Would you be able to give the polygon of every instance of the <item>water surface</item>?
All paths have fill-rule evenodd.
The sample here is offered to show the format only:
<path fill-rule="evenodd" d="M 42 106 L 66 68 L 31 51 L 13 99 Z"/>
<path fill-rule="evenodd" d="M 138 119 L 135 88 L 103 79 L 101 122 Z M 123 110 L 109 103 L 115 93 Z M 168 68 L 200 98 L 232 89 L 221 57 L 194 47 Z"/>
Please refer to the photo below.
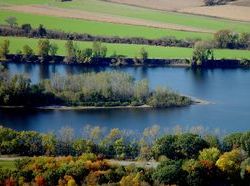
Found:
<path fill-rule="evenodd" d="M 0 123 L 6 126 L 19 130 L 35 130 L 44 132 L 51 131 L 56 131 L 63 126 L 68 126 L 73 127 L 77 132 L 87 124 L 97 125 L 109 128 L 117 127 L 123 129 L 131 129 L 136 131 L 140 131 L 149 126 L 157 124 L 164 128 L 172 128 L 177 125 L 179 125 L 185 128 L 200 125 L 212 130 L 218 128 L 223 131 L 228 132 L 250 130 L 250 70 L 246 69 L 226 69 L 194 70 L 186 68 L 162 67 L 152 67 L 148 68 L 142 67 L 113 68 L 109 67 L 105 68 L 89 68 L 77 66 L 55 65 L 21 64 L 9 63 L 6 66 L 12 74 L 19 73 L 25 73 L 29 75 L 33 83 L 37 83 L 42 79 L 51 77 L 55 72 L 64 75 L 84 73 L 89 72 L 110 71 L 115 70 L 127 72 L 132 75 L 137 79 L 148 79 L 152 89 L 158 86 L 166 86 L 180 93 L 209 101 L 213 104 L 205 105 L 194 105 L 180 108 L 160 109 L 111 109 L 67 111 L 50 110 L 46 111 L 37 110 L 3 109 L 0 110 Z"/>

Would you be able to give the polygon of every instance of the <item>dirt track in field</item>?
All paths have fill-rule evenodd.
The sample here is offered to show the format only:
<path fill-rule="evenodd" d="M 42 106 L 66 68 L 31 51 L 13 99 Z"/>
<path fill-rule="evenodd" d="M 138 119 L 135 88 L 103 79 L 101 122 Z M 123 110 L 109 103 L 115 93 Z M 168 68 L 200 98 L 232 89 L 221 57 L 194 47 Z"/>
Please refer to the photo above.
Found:
<path fill-rule="evenodd" d="M 161 10 L 174 11 L 181 9 L 194 7 L 198 7 L 204 5 L 203 1 L 201 0 L 108 0 L 106 1 L 113 2 L 123 4 L 131 5 L 135 6 L 148 8 L 153 9 Z"/>
<path fill-rule="evenodd" d="M 216 17 L 229 19 L 233 20 L 246 21 L 250 22 L 250 7 L 246 6 L 239 6 L 233 5 L 229 4 L 231 5 L 214 6 L 208 7 L 199 7 L 183 9 L 179 11 L 179 12 L 195 14 L 210 16 Z"/>
<path fill-rule="evenodd" d="M 212 33 L 214 32 L 211 30 L 202 29 L 191 27 L 179 25 L 163 23 L 159 22 L 149 21 L 141 19 L 137 19 L 124 17 L 115 16 L 107 14 L 96 13 L 79 10 L 65 9 L 52 7 L 36 5 L 25 5 L 23 6 L 14 6 L 2 7 L 1 9 L 16 11 L 25 13 L 29 13 L 43 15 L 53 16 L 67 18 L 81 19 L 95 21 L 114 23 L 119 24 L 123 24 L 140 26 L 144 26 L 157 28 L 168 29 L 187 31 L 195 32 Z"/>

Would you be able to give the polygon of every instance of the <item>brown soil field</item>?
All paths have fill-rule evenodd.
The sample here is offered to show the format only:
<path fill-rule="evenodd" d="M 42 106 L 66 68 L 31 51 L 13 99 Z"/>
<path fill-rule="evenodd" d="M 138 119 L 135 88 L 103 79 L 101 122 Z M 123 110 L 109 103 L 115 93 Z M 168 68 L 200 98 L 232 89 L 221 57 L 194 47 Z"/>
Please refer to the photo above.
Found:
<path fill-rule="evenodd" d="M 250 0 L 237 0 L 239 1 L 235 1 L 229 4 L 241 6 L 246 6 L 250 7 Z"/>
<path fill-rule="evenodd" d="M 35 14 L 52 16 L 68 18 L 82 19 L 87 20 L 105 22 L 120 24 L 135 25 L 140 26 L 144 26 L 157 28 L 168 29 L 179 30 L 197 32 L 209 33 L 213 33 L 213 31 L 209 30 L 202 29 L 185 26 L 179 25 L 162 23 L 158 22 L 144 20 L 140 19 L 136 19 L 123 17 L 114 16 L 106 14 L 94 13 L 85 11 L 68 9 L 57 8 L 45 6 L 35 5 L 26 5 L 22 6 L 14 6 L 2 7 L 2 9 L 16 11 L 26 13 L 30 13 Z"/>
<path fill-rule="evenodd" d="M 135 0 L 108 0 L 106 1 L 113 2 L 123 4 L 131 5 L 141 7 L 153 9 L 171 11 L 177 11 L 177 10 L 186 8 L 197 7 L 204 5 L 203 0 Z"/>
<path fill-rule="evenodd" d="M 250 22 L 250 7 L 248 6 L 239 6 L 230 4 L 230 5 L 213 6 L 207 7 L 199 7 L 183 9 L 178 12 L 187 13 L 202 15 L 216 17 L 220 18 L 224 18 L 234 20 L 245 21 Z"/>

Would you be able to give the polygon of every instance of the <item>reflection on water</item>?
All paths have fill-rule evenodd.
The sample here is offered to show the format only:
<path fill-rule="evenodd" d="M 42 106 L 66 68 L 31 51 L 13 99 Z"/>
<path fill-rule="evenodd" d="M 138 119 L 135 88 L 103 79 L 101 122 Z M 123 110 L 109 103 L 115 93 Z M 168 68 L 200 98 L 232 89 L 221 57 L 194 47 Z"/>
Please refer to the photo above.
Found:
<path fill-rule="evenodd" d="M 0 110 L 0 122 L 14 129 L 22 130 L 55 131 L 65 125 L 73 127 L 77 130 L 82 128 L 84 125 L 89 124 L 104 126 L 109 128 L 116 127 L 140 131 L 145 128 L 154 124 L 158 124 L 163 128 L 170 128 L 176 125 L 180 125 L 184 127 L 190 127 L 196 125 L 203 125 L 204 127 L 213 129 L 218 128 L 228 131 L 236 131 L 249 130 L 250 116 L 250 101 L 249 97 L 250 93 L 250 70 L 246 69 L 229 69 L 225 70 L 221 69 L 202 70 L 198 69 L 162 67 L 152 67 L 148 68 L 142 67 L 113 68 L 109 67 L 89 68 L 79 66 L 59 65 L 18 64 L 12 63 L 4 64 L 12 74 L 19 73 L 25 73 L 29 75 L 33 83 L 36 83 L 43 79 L 46 79 L 57 73 L 64 75 L 78 74 L 83 73 L 90 72 L 111 71 L 116 70 L 126 72 L 132 75 L 137 79 L 148 79 L 151 87 L 154 88 L 158 86 L 167 86 L 180 93 L 207 100 L 216 104 L 202 105 L 194 105 L 182 108 L 160 109 L 145 109 L 141 110 L 127 109 L 121 109 L 78 111 L 49 111 L 27 110 Z"/>

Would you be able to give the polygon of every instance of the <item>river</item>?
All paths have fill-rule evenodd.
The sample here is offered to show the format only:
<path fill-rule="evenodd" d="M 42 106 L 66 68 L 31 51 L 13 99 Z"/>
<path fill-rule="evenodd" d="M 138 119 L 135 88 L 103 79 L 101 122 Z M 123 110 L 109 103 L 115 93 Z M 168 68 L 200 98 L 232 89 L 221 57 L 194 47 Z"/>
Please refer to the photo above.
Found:
<path fill-rule="evenodd" d="M 26 73 L 31 79 L 33 83 L 37 83 L 42 79 L 51 77 L 55 73 L 66 75 L 71 74 L 76 74 L 89 72 L 110 71 L 114 70 L 127 72 L 132 75 L 137 79 L 148 79 L 151 87 L 163 86 L 168 87 L 182 94 L 209 101 L 211 104 L 199 105 L 194 105 L 180 108 L 158 109 L 109 109 L 87 110 L 71 110 L 67 111 L 51 110 L 0 109 L 0 123 L 4 126 L 19 130 L 34 130 L 42 132 L 58 131 L 61 127 L 66 126 L 73 127 L 75 131 L 79 131 L 87 124 L 110 128 L 128 129 L 140 132 L 146 127 L 156 124 L 165 130 L 171 129 L 178 125 L 184 128 L 190 128 L 194 126 L 203 126 L 204 130 L 215 131 L 222 133 L 250 130 L 250 70 L 246 69 L 221 69 L 195 70 L 187 68 L 163 67 L 137 67 L 115 68 L 108 67 L 106 68 L 89 68 L 77 66 L 58 65 L 21 64 L 9 63 L 5 65 L 11 74 L 20 73 Z"/>

